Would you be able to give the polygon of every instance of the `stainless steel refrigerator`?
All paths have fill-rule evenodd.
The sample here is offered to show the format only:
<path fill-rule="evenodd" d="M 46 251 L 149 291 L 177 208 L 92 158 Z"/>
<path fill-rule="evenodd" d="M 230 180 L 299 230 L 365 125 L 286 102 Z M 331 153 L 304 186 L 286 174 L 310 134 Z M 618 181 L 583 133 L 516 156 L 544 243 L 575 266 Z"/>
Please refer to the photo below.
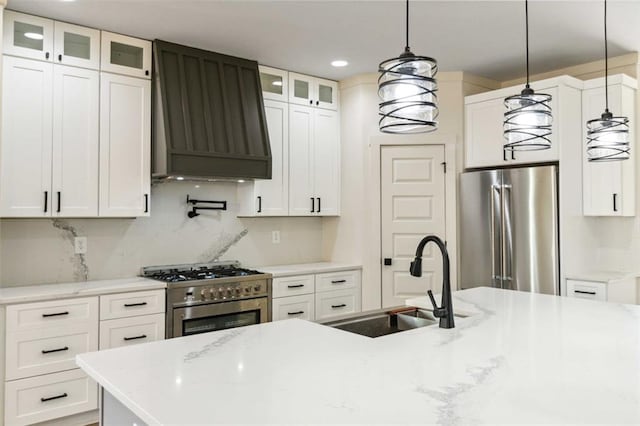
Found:
<path fill-rule="evenodd" d="M 461 220 L 460 245 L 460 283 L 462 289 L 485 286 L 549 294 L 559 294 L 559 267 L 557 166 L 526 167 L 466 172 L 461 174 L 460 209 Z"/>

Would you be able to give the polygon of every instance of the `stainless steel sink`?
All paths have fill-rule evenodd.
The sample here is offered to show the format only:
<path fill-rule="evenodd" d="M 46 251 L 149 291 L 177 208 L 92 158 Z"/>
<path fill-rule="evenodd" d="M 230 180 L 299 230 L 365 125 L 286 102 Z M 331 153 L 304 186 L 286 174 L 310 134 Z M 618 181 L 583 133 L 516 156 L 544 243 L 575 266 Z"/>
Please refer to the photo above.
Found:
<path fill-rule="evenodd" d="M 400 310 L 386 310 L 372 311 L 357 315 L 330 321 L 322 323 L 325 325 L 372 338 L 379 337 L 399 332 L 422 327 L 437 325 L 439 321 L 430 311 L 414 308 Z"/>

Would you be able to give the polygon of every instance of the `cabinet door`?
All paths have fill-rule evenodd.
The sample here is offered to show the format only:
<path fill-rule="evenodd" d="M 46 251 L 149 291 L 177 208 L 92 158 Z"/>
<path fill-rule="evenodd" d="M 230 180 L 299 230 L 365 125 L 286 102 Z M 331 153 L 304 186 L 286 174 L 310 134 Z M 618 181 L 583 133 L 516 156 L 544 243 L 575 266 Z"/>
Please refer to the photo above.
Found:
<path fill-rule="evenodd" d="M 298 105 L 315 105 L 316 96 L 315 91 L 315 78 L 310 76 L 303 75 L 290 72 L 289 75 L 289 102 Z"/>
<path fill-rule="evenodd" d="M 62 64 L 93 69 L 98 70 L 100 66 L 100 31 L 95 29 L 55 21 L 54 51 L 54 62 Z"/>
<path fill-rule="evenodd" d="M 288 145 L 289 123 L 288 117 L 289 107 L 288 103 L 265 100 L 264 104 L 270 143 L 272 159 L 272 180 L 255 180 L 256 208 L 256 214 L 266 216 L 288 216 L 289 181 L 288 170 L 289 170 Z"/>
<path fill-rule="evenodd" d="M 101 61 L 100 66 L 102 71 L 150 79 L 151 77 L 151 53 L 152 43 L 149 41 L 135 38 L 113 33 L 101 31 Z"/>
<path fill-rule="evenodd" d="M 321 79 L 316 79 L 315 83 L 315 87 L 316 99 L 314 99 L 314 104 L 321 108 L 333 110 L 337 110 L 338 106 L 338 83 L 334 81 Z"/>
<path fill-rule="evenodd" d="M 4 36 L 3 48 L 5 54 L 46 61 L 50 61 L 52 57 L 54 41 L 54 21 L 52 20 L 20 13 L 7 10 L 5 10 L 4 17 L 3 38 Z"/>
<path fill-rule="evenodd" d="M 52 106 L 53 64 L 8 56 L 3 57 L 3 95 L 2 137 L 0 148 L 0 217 L 42 217 L 51 215 L 51 175 L 52 153 Z"/>
<path fill-rule="evenodd" d="M 314 181 L 313 144 L 314 114 L 315 108 L 296 105 L 290 105 L 289 132 L 289 216 L 310 216 L 316 214 L 316 203 L 313 185 Z"/>
<path fill-rule="evenodd" d="M 263 98 L 283 102 L 288 102 L 288 72 L 283 70 L 263 66 L 259 66 L 260 78 L 262 90 Z"/>
<path fill-rule="evenodd" d="M 338 113 L 334 111 L 318 109 L 314 111 L 314 132 L 313 153 L 314 189 L 316 200 L 316 213 L 325 216 L 332 216 L 339 215 L 340 193 L 340 142 Z"/>
<path fill-rule="evenodd" d="M 511 158 L 511 154 L 503 151 L 504 138 L 503 129 L 504 114 L 506 110 L 502 97 L 481 102 L 465 104 L 465 168 L 472 168 L 507 165 Z"/>
<path fill-rule="evenodd" d="M 99 142 L 99 75 L 97 71 L 59 65 L 54 65 L 53 116 L 53 153 L 52 208 L 54 216 L 71 217 L 94 217 L 98 215 L 98 164 Z"/>
<path fill-rule="evenodd" d="M 99 215 L 110 217 L 125 217 L 148 216 L 150 209 L 150 121 L 151 117 L 150 102 L 150 81 L 106 73 L 101 73 L 100 114 L 100 173 L 99 196 Z"/>

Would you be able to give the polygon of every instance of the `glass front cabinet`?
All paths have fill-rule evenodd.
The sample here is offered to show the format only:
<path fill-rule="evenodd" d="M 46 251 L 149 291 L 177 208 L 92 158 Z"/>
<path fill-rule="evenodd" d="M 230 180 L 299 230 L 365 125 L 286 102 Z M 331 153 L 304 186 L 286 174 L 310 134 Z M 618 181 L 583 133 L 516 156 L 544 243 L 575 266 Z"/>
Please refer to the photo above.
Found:
<path fill-rule="evenodd" d="M 151 55 L 152 43 L 149 41 L 103 31 L 101 39 L 101 71 L 141 78 L 151 79 Z"/>
<path fill-rule="evenodd" d="M 51 60 L 53 54 L 54 38 L 54 21 L 49 19 L 24 14 L 8 10 L 4 12 L 3 36 L 4 38 L 3 48 L 5 54 L 27 58 L 41 60 Z"/>
<path fill-rule="evenodd" d="M 100 66 L 100 31 L 95 29 L 75 25 L 56 21 L 55 23 L 54 48 L 54 62 L 79 67 L 98 70 Z"/>

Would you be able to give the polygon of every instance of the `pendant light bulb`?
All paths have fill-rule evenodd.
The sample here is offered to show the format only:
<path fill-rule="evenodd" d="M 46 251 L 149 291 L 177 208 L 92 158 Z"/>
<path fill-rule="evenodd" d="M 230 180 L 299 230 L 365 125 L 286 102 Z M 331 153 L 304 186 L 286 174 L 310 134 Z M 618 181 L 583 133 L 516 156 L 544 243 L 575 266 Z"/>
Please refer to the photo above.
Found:
<path fill-rule="evenodd" d="M 406 0 L 406 43 L 404 52 L 397 57 L 384 61 L 379 65 L 378 92 L 380 98 L 379 109 L 379 130 L 388 133 L 422 133 L 436 130 L 438 113 L 437 100 L 437 83 L 435 79 L 438 68 L 436 60 L 428 57 L 414 55 L 409 48 L 409 1 Z"/>
<path fill-rule="evenodd" d="M 527 78 L 526 85 L 520 94 L 508 97 L 504 101 L 507 111 L 504 115 L 504 121 L 503 125 L 505 142 L 503 146 L 503 150 L 522 151 L 527 151 L 549 149 L 551 145 L 550 139 L 552 124 L 552 116 L 550 104 L 552 98 L 549 94 L 536 93 L 530 88 L 529 75 L 528 0 L 525 0 L 526 42 L 526 70 Z"/>
<path fill-rule="evenodd" d="M 586 123 L 587 129 L 587 147 L 588 161 L 593 162 L 601 162 L 626 160 L 630 158 L 629 129 L 629 118 L 621 116 L 614 117 L 608 107 L 608 50 L 607 27 L 607 1 L 604 0 L 604 30 L 605 52 L 605 112 L 597 119 L 590 120 Z"/>

